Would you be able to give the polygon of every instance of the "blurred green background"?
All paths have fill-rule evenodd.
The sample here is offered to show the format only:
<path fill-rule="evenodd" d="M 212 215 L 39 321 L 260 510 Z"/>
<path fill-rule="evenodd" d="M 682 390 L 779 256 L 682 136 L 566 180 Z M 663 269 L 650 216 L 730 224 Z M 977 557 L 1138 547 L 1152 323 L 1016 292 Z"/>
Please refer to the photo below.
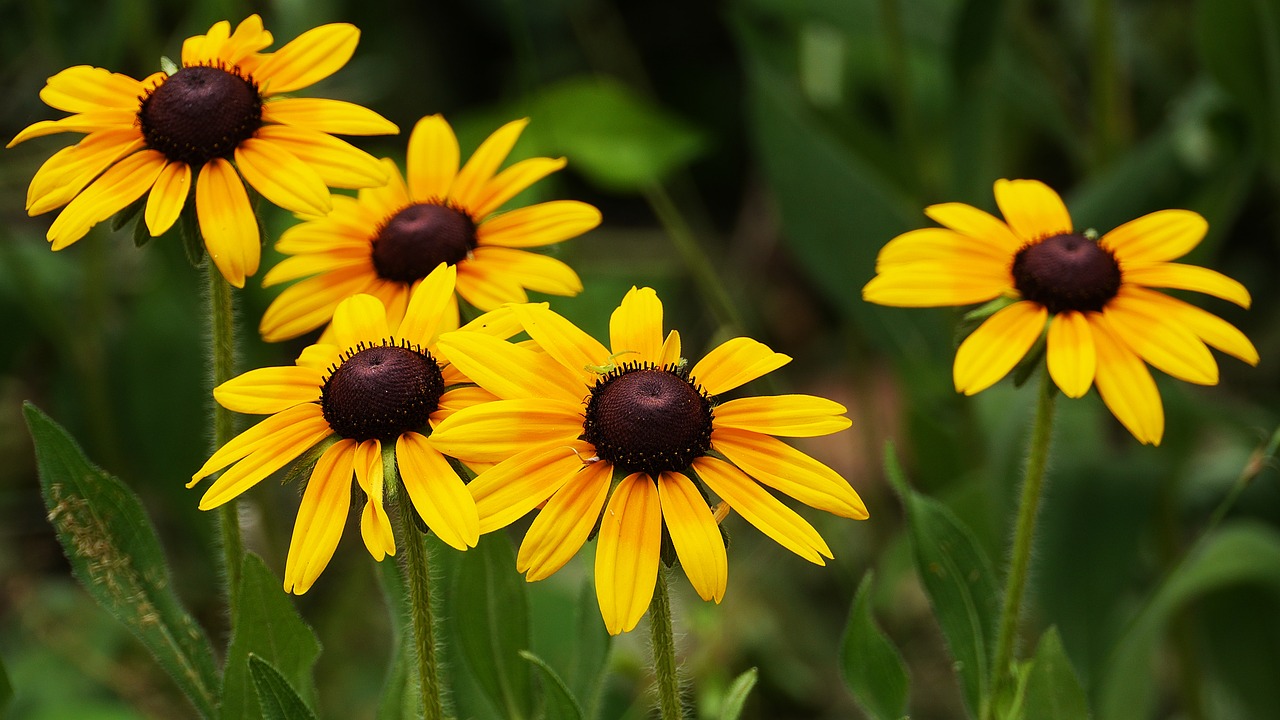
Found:
<path fill-rule="evenodd" d="M 859 299 L 879 248 L 897 233 L 930 224 L 921 212 L 928 203 L 957 200 L 995 211 L 990 186 L 997 177 L 1038 177 L 1063 192 L 1077 225 L 1105 230 L 1152 210 L 1185 206 L 1209 218 L 1210 236 L 1188 259 L 1241 279 L 1255 296 L 1249 312 L 1206 297 L 1193 300 L 1244 329 L 1263 354 L 1258 369 L 1222 357 L 1222 384 L 1206 389 L 1159 378 L 1168 424 L 1162 448 L 1139 447 L 1092 395 L 1060 403 L 1048 497 L 1037 547 L 1030 625 L 1059 627 L 1076 671 L 1095 700 L 1110 683 L 1108 659 L 1133 615 L 1188 546 L 1278 418 L 1280 208 L 1280 0 L 729 0 L 722 2 L 552 0 L 232 2 L 0 0 L 0 135 L 10 138 L 29 123 L 61 116 L 37 99 L 45 78 L 68 66 L 89 63 L 142 78 L 215 21 L 260 12 L 280 45 L 321 22 L 349 21 L 363 33 L 350 65 L 306 94 L 350 100 L 374 108 L 401 126 L 402 136 L 354 140 L 372 153 L 402 158 L 407 134 L 419 116 L 440 112 L 457 127 L 466 154 L 505 120 L 527 115 L 532 121 L 514 156 L 567 155 L 570 166 L 520 199 L 579 198 L 603 210 L 602 228 L 553 250 L 581 274 L 587 291 L 552 306 L 602 337 L 611 311 L 631 284 L 656 287 L 694 359 L 729 333 L 749 333 L 796 360 L 755 390 L 822 394 L 848 405 L 854 429 L 802 446 L 843 473 L 865 498 L 873 519 L 861 524 L 805 510 L 837 555 L 827 568 L 811 566 L 732 518 L 729 590 L 721 606 L 703 604 L 679 576 L 673 583 L 677 632 L 699 716 L 714 717 L 731 678 L 756 665 L 761 675 L 744 717 L 777 719 L 861 717 L 839 674 L 838 645 L 856 584 L 874 567 L 876 615 L 910 666 L 912 718 L 961 717 L 959 690 L 904 538 L 900 506 L 879 470 L 883 440 L 894 437 L 916 486 L 949 504 L 1001 561 L 1035 392 L 1005 383 L 973 399 L 957 398 L 949 383 L 957 311 L 880 309 Z M 57 135 L 4 151 L 0 179 L 0 651 L 15 691 L 13 718 L 185 717 L 191 709 L 142 648 L 77 587 L 45 518 L 20 402 L 30 399 L 74 432 L 89 455 L 140 494 L 164 540 L 180 593 L 220 647 L 227 630 L 212 561 L 215 522 L 182 486 L 208 453 L 201 278 L 172 236 L 135 251 L 128 233 L 101 226 L 68 250 L 51 254 L 43 237 L 53 216 L 26 217 L 25 188 L 38 165 L 70 139 Z M 1143 682 L 1155 690 L 1151 718 L 1280 718 L 1280 568 L 1262 568 L 1206 586 L 1163 616 Z M 353 521 L 331 566 L 298 605 L 325 647 L 317 668 L 323 718 L 372 718 L 392 641 L 384 601 Z M 265 482 L 243 503 L 249 545 L 280 573 L 297 504 L 296 489 Z M 648 706 L 645 632 L 615 642 L 601 716 L 643 717 Z M 553 657 L 556 629 L 590 575 L 590 550 L 555 577 L 531 587 L 535 642 Z M 1250 486 L 1226 522 L 1270 539 L 1280 525 L 1280 492 L 1272 469 Z M 288 363 L 306 341 L 266 346 L 246 331 L 240 367 Z M 730 302 L 718 304 L 675 239 L 689 239 L 727 288 Z M 251 331 L 272 296 L 252 281 L 238 297 L 244 326 Z M 270 242 L 293 220 L 272 207 L 265 218 Z"/>

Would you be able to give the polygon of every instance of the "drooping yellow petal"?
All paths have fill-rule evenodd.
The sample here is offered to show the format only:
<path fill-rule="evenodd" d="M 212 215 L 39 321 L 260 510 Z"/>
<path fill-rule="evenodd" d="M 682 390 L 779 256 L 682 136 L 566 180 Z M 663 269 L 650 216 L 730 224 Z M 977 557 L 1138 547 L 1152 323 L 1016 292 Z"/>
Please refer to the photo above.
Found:
<path fill-rule="evenodd" d="M 791 357 L 773 351 L 762 343 L 746 337 L 737 337 L 729 340 L 716 347 L 694 366 L 690 373 L 690 379 L 698 384 L 711 395 L 718 395 L 730 391 L 779 368 L 790 362 Z"/>
<path fill-rule="evenodd" d="M 1043 332 L 1048 313 L 1044 307 L 1031 301 L 1020 301 L 1001 310 L 982 323 L 958 348 L 953 370 L 953 378 L 957 391 L 967 395 L 973 395 L 995 384 L 1015 367 Z"/>
<path fill-rule="evenodd" d="M 1072 233 L 1073 227 L 1069 213 L 1058 194 L 1039 180 L 1000 180 L 996 181 L 994 187 L 996 201 L 1008 225 L 1017 236 L 1025 241 L 1032 241 L 1056 235 Z"/>
<path fill-rule="evenodd" d="M 633 286 L 612 314 L 610 321 L 610 344 L 614 354 L 618 354 L 618 362 L 658 363 L 661 358 L 663 341 L 663 306 L 655 291 L 647 287 L 638 289 Z"/>
<path fill-rule="evenodd" d="M 535 157 L 518 162 L 497 174 L 475 198 L 474 217 L 483 218 L 497 210 L 506 202 L 544 177 L 563 168 L 566 163 L 564 158 L 553 158 Z"/>
<path fill-rule="evenodd" d="M 127 109 L 137 113 L 139 106 L 139 97 L 145 92 L 142 83 L 131 77 L 101 68 L 82 65 L 68 68 L 48 78 L 46 86 L 39 92 L 40 99 L 53 108 L 72 113 L 79 113 L 107 109 Z"/>
<path fill-rule="evenodd" d="M 702 599 L 719 603 L 723 598 L 727 583 L 727 555 L 723 537 L 706 501 L 688 478 L 679 472 L 662 472 L 657 483 L 663 519 L 681 565 L 694 588 Z"/>
<path fill-rule="evenodd" d="M 362 248 L 339 247 L 329 251 L 303 254 L 287 257 L 273 267 L 264 275 L 262 283 L 264 287 L 321 274 L 349 269 L 358 268 L 373 278 L 376 273 L 369 250 Z"/>
<path fill-rule="evenodd" d="M 850 427 L 851 421 L 842 415 L 846 412 L 846 407 L 828 399 L 807 395 L 787 395 L 750 397 L 735 399 L 716 406 L 714 412 L 715 427 L 727 427 L 786 437 L 811 437 L 835 433 Z"/>
<path fill-rule="evenodd" d="M 835 471 L 804 453 L 772 437 L 751 431 L 717 427 L 712 434 L 712 447 L 753 479 L 788 495 L 812 507 L 844 517 L 856 519 L 867 519 L 868 513 L 865 504 L 845 479 Z"/>
<path fill-rule="evenodd" d="M 1027 241 L 1018 237 L 1004 222 L 984 211 L 966 204 L 953 202 L 933 205 L 926 208 L 924 213 L 936 222 L 958 233 L 990 244 L 1009 257 L 1016 253 Z"/>
<path fill-rule="evenodd" d="M 68 203 L 91 182 L 119 160 L 143 148 L 145 143 L 137 128 L 99 130 L 85 137 L 76 145 L 61 149 L 52 156 L 37 170 L 28 188 L 26 208 L 29 215 L 39 215 Z"/>
<path fill-rule="evenodd" d="M 477 384 L 504 399 L 533 398 L 555 399 L 569 403 L 580 402 L 587 389 L 576 372 L 566 367 L 547 354 L 525 348 L 479 333 L 458 331 L 442 334 L 438 341 L 438 348 L 446 359 Z"/>
<path fill-rule="evenodd" d="M 301 403 L 319 402 L 321 396 L 323 373 L 311 367 L 295 366 L 266 367 L 249 371 L 223 383 L 214 389 L 213 393 L 216 400 L 224 407 L 235 412 L 250 414 L 275 414 Z"/>
<path fill-rule="evenodd" d="M 260 322 L 259 331 L 266 342 L 278 342 L 296 337 L 327 323 L 340 301 L 357 293 L 365 292 L 376 279 L 363 265 L 352 268 L 341 269 L 294 284 L 281 293 L 268 307 Z"/>
<path fill-rule="evenodd" d="M 330 561 L 341 537 L 350 505 L 351 482 L 354 467 L 356 442 L 347 438 L 336 443 L 321 456 L 306 487 L 295 523 L 286 564 L 284 583 L 285 591 L 300 595 L 307 592 Z"/>
<path fill-rule="evenodd" d="M 1153 312 L 1147 307 L 1129 300 L 1127 293 L 1123 291 L 1110 301 L 1102 313 L 1115 333 L 1123 343 L 1147 363 L 1178 379 L 1202 385 L 1215 385 L 1219 380 L 1218 364 L 1204 343 L 1192 332 L 1181 324 L 1173 321 L 1166 315 Z"/>
<path fill-rule="evenodd" d="M 10 148 L 31 139 L 64 132 L 77 132 L 88 133 L 132 127 L 136 119 L 137 110 L 119 109 L 107 109 L 80 113 L 56 120 L 39 121 L 28 126 L 18 133 L 6 146 Z"/>
<path fill-rule="evenodd" d="M 270 438 L 272 442 L 260 446 L 227 470 L 212 483 L 200 501 L 199 506 L 201 510 L 213 509 L 238 496 L 286 465 L 333 433 L 321 415 L 319 422 L 311 415 L 302 421 L 284 429 Z M 295 407 L 315 408 L 314 413 L 319 414 L 319 407 L 308 404 Z"/>
<path fill-rule="evenodd" d="M 658 491 L 652 479 L 645 473 L 635 473 L 624 479 L 615 490 L 602 517 L 595 558 L 595 582 L 597 597 L 606 628 L 610 634 L 615 635 L 632 630 L 644 614 L 651 601 L 657 577 L 662 531 L 662 516 Z"/>
<path fill-rule="evenodd" d="M 1098 245 L 1113 252 L 1123 267 L 1126 263 L 1144 263 L 1168 261 L 1181 257 L 1198 245 L 1207 232 L 1208 224 L 1203 217 L 1192 211 L 1179 209 L 1154 212 L 1126 223 L 1103 235 Z"/>
<path fill-rule="evenodd" d="M 460 157 L 459 145 L 453 130 L 445 119 L 438 114 L 424 117 L 417 122 L 410 136 L 406 160 L 409 193 L 415 202 L 439 201 L 449 196 L 450 188 L 458 172 Z"/>
<path fill-rule="evenodd" d="M 425 348 L 431 344 L 440 330 L 440 325 L 456 284 L 456 267 L 442 263 L 417 285 L 411 293 L 403 318 L 396 331 L 396 336 L 418 344 Z"/>
<path fill-rule="evenodd" d="M 1150 287 L 1186 290 L 1203 293 L 1229 301 L 1247 309 L 1251 304 L 1251 297 L 1244 285 L 1233 279 L 1209 268 L 1182 264 L 1161 262 L 1157 263 L 1135 265 L 1127 264 L 1122 269 L 1124 282 Z"/>
<path fill-rule="evenodd" d="M 190 166 L 182 162 L 170 162 L 165 166 L 156 180 L 149 195 L 144 214 L 144 219 L 151 235 L 155 237 L 164 234 L 177 220 L 190 193 L 192 178 Z"/>
<path fill-rule="evenodd" d="M 1127 301 L 1147 312 L 1168 318 L 1172 322 L 1182 325 L 1209 345 L 1251 365 L 1257 365 L 1260 358 L 1257 350 L 1249 339 L 1237 328 L 1207 311 L 1178 299 L 1157 292 L 1135 287 L 1124 287 L 1124 291 Z"/>
<path fill-rule="evenodd" d="M 393 134 L 399 132 L 396 125 L 374 111 L 356 104 L 340 100 L 317 98 L 275 98 L 263 104 L 263 123 L 277 124 L 295 129 L 304 129 L 329 134 L 355 135 L 359 136 Z M 262 130 L 272 126 L 267 124 Z"/>
<path fill-rule="evenodd" d="M 1097 358 L 1091 330 L 1084 314 L 1076 311 L 1069 311 L 1058 314 L 1051 320 L 1047 336 L 1047 365 L 1049 374 L 1066 396 L 1073 398 L 1083 397 L 1092 385 L 1095 374 Z"/>
<path fill-rule="evenodd" d="M 431 434 L 430 443 L 441 452 L 466 461 L 501 462 L 529 447 L 571 443 L 583 433 L 583 403 L 537 398 L 498 400 L 462 410 L 445 419 Z"/>
<path fill-rule="evenodd" d="M 949 264 L 953 267 L 967 267 L 975 265 L 990 266 L 1007 272 L 1015 253 L 1007 251 L 998 244 L 961 234 L 945 228 L 925 228 L 911 231 L 897 236 L 888 242 L 878 253 L 876 263 L 877 273 L 896 265 L 923 262 L 936 262 Z"/>
<path fill-rule="evenodd" d="M 493 246 L 476 247 L 468 264 L 473 269 L 481 269 L 487 273 L 502 276 L 528 290 L 562 296 L 573 296 L 582 291 L 582 283 L 575 271 L 566 264 L 555 258 L 518 249 Z"/>
<path fill-rule="evenodd" d="M 315 28 L 304 33 L 274 52 L 260 64 L 254 74 L 264 96 L 284 94 L 309 86 L 331 75 L 345 65 L 352 55 L 359 40 L 360 32 L 355 26 L 344 23 L 334 23 Z"/>
<path fill-rule="evenodd" d="M 396 450 L 404 484 L 416 511 L 429 528 L 445 543 L 459 550 L 465 550 L 476 545 L 480 532 L 479 518 L 474 501 L 466 486 L 446 458 L 433 448 L 424 436 L 410 432 L 401 435 L 397 441 Z"/>
<path fill-rule="evenodd" d="M 607 463 L 596 463 L 585 467 L 577 473 L 547 501 L 530 526 L 519 549 L 516 568 L 518 572 L 526 573 L 526 580 L 532 582 L 546 578 L 564 566 L 578 551 L 587 540 L 600 517 L 608 493 L 613 467 Z"/>
<path fill-rule="evenodd" d="M 966 305 L 987 302 L 1014 289 L 1008 263 L 1002 266 L 994 264 L 970 265 L 942 262 L 921 262 L 894 265 L 882 271 L 864 286 L 862 293 L 863 299 L 876 304 L 897 307 L 940 307 Z"/>
<path fill-rule="evenodd" d="M 549 355 L 566 368 L 574 371 L 586 383 L 594 383 L 595 374 L 592 368 L 606 363 L 609 357 L 609 351 L 594 338 L 563 317 L 541 304 L 523 304 L 510 306 L 512 312 L 532 339 Z"/>
<path fill-rule="evenodd" d="M 223 158 L 214 158 L 205 164 L 199 172 L 196 183 L 196 205 L 198 222 L 209 256 L 227 281 L 238 289 L 243 287 L 245 278 L 256 273 L 260 261 L 261 247 L 258 224 L 244 187 L 231 164 Z"/>
<path fill-rule="evenodd" d="M 217 450 L 201 468 L 192 475 L 192 480 L 186 487 L 191 487 L 205 477 L 262 449 L 280 445 L 280 438 L 287 437 L 299 428 L 318 433 L 323 429 L 325 433 L 320 439 L 331 432 L 318 405 L 306 404 L 292 407 L 265 419 L 241 433 Z"/>
<path fill-rule="evenodd" d="M 329 191 L 318 173 L 278 144 L 257 138 L 250 138 L 241 142 L 235 149 L 234 154 L 238 168 L 245 179 L 269 201 L 287 210 L 298 213 L 316 215 L 326 215 L 332 208 Z"/>
<path fill-rule="evenodd" d="M 482 534 L 504 527 L 523 516 L 545 501 L 581 470 L 585 460 L 594 454 L 594 448 L 587 443 L 576 440 L 562 445 L 532 447 L 497 464 L 478 475 L 467 487 L 475 501 Z"/>
<path fill-rule="evenodd" d="M 506 158 L 528 122 L 527 118 L 509 122 L 489 136 L 480 146 L 457 174 L 449 192 L 450 198 L 460 206 L 472 212 L 479 206 L 481 200 L 486 194 L 486 187 Z"/>
<path fill-rule="evenodd" d="M 354 467 L 357 481 L 367 497 L 361 520 L 361 534 L 367 549 L 374 560 L 380 562 L 388 555 L 394 556 L 396 551 L 395 538 L 384 505 L 384 480 L 381 442 L 376 439 L 371 439 L 359 443 L 354 453 Z"/>
<path fill-rule="evenodd" d="M 694 459 L 693 468 L 708 487 L 754 526 L 787 549 L 818 565 L 825 565 L 824 557 L 833 558 L 830 549 L 810 524 L 759 486 L 740 470 L 732 465 L 708 456 Z"/>
<path fill-rule="evenodd" d="M 384 184 L 388 179 L 386 169 L 379 160 L 349 143 L 316 130 L 278 125 L 267 125 L 255 132 L 255 138 L 285 151 L 313 170 L 325 186 L 341 188 L 356 189 Z M 283 170 L 278 168 L 271 171 L 277 173 Z"/>
<path fill-rule="evenodd" d="M 138 199 L 152 187 L 166 163 L 164 156 L 153 150 L 144 150 L 125 158 L 108 169 L 68 204 L 51 225 L 47 235 L 53 250 L 60 250 L 80 239 L 95 225 L 109 218 Z"/>
<path fill-rule="evenodd" d="M 1140 358 L 1114 336 L 1103 316 L 1098 313 L 1089 313 L 1087 317 L 1093 334 L 1098 360 L 1095 384 L 1103 401 L 1117 419 L 1142 443 L 1159 445 L 1163 435 L 1164 421 L 1162 402 L 1153 378 Z"/>
<path fill-rule="evenodd" d="M 601 221 L 601 214 L 595 207 L 578 201 L 566 200 L 556 200 L 513 210 L 496 216 L 482 222 L 477 229 L 477 240 L 480 245 L 490 245 L 517 248 L 535 247 L 557 243 L 580 235 L 598 226 Z"/>

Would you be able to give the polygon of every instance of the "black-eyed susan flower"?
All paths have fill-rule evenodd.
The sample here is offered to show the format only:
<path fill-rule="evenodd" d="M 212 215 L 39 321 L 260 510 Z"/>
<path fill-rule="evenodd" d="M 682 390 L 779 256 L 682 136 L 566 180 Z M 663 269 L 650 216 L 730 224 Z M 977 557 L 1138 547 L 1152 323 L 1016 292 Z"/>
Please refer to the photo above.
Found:
<path fill-rule="evenodd" d="M 728 581 L 726 550 L 710 498 L 717 495 L 721 513 L 731 507 L 776 542 L 814 563 L 823 564 L 832 552 L 812 526 L 761 486 L 768 486 L 813 507 L 849 518 L 867 518 L 865 506 L 846 480 L 830 468 L 775 438 L 821 436 L 849 427 L 842 405 L 809 395 L 749 397 L 719 402 L 715 398 L 786 364 L 791 359 L 743 336 L 720 344 L 689 370 L 675 330 L 664 338 L 662 305 L 653 289 L 632 289 L 611 317 L 610 350 L 544 305 L 509 306 L 538 347 L 514 344 L 476 333 L 459 332 L 442 335 L 439 347 L 451 363 L 501 400 L 459 411 L 438 426 L 429 441 L 440 451 L 469 462 L 496 463 L 468 485 L 476 501 L 481 532 L 495 531 L 542 505 L 521 545 L 516 566 L 531 582 L 551 575 L 575 554 L 599 525 L 594 571 L 597 596 L 607 629 L 614 635 L 634 628 L 653 597 L 663 536 L 668 537 L 690 582 L 704 600 L 721 601 Z"/>
<path fill-rule="evenodd" d="M 1240 330 L 1207 311 L 1150 288 L 1198 291 L 1248 307 L 1251 295 L 1239 282 L 1207 268 L 1171 262 L 1193 249 L 1205 235 L 1208 223 L 1198 214 L 1185 210 L 1163 210 L 1135 219 L 1099 237 L 1075 230 L 1067 209 L 1055 191 L 1035 180 L 998 180 L 993 190 L 1004 221 L 966 204 L 950 203 L 928 207 L 925 214 L 945 227 L 914 230 L 892 239 L 878 254 L 877 275 L 863 289 L 863 298 L 877 304 L 908 307 L 959 306 L 1005 298 L 1009 303 L 985 320 L 958 348 L 953 372 L 956 389 L 969 396 L 988 388 L 1009 373 L 1044 335 L 1048 373 L 1065 395 L 1078 399 L 1094 385 L 1107 407 L 1141 443 L 1159 444 L 1165 427 L 1161 398 L 1145 362 L 1174 377 L 1207 386 L 1218 383 L 1218 367 L 1208 345 L 1253 365 L 1260 359 L 1254 346 Z"/>
<path fill-rule="evenodd" d="M 333 207 L 328 187 L 357 188 L 385 183 L 387 173 L 373 157 L 329 133 L 360 135 L 396 133 L 396 126 L 367 108 L 338 100 L 283 97 L 326 78 L 345 65 L 358 43 L 359 31 L 349 24 L 331 24 L 311 29 L 273 53 L 260 52 L 274 41 L 257 15 L 251 15 L 232 32 L 226 20 L 213 25 L 207 34 L 188 38 L 182 46 L 181 65 L 174 73 L 158 72 L 141 81 L 97 67 L 75 66 L 50 77 L 39 97 L 50 106 L 73 114 L 66 118 L 36 122 L 19 133 L 8 145 L 60 132 L 87 133 L 79 143 L 55 153 L 35 174 L 28 191 L 27 210 L 33 216 L 65 206 L 46 234 L 56 251 L 81 239 L 89 229 L 148 194 L 143 219 L 152 237 L 162 234 L 175 223 L 193 190 L 198 224 L 210 257 L 227 280 L 238 288 L 257 271 L 261 251 L 257 221 L 241 178 L 274 204 L 291 211 L 323 214 Z"/>
<path fill-rule="evenodd" d="M 459 169 L 459 144 L 449 124 L 437 114 L 418 121 L 409 140 L 405 176 L 390 159 L 383 161 L 391 180 L 386 186 L 360 191 L 358 199 L 336 197 L 334 210 L 325 217 L 310 219 L 284 232 L 275 248 L 289 256 L 265 275 L 264 286 L 305 278 L 286 290 L 266 309 L 259 330 L 268 342 L 292 338 L 327 323 L 339 301 L 353 293 L 364 292 L 382 298 L 392 319 L 403 309 L 411 289 L 442 261 L 458 269 L 457 295 L 485 312 L 508 302 L 527 302 L 526 289 L 567 297 L 582 291 L 581 281 L 572 269 L 557 259 L 521 249 L 555 244 L 593 229 L 602 219 L 597 209 L 585 203 L 568 200 L 551 201 L 495 214 L 502 205 L 537 181 L 565 166 L 564 158 L 528 158 L 498 172 L 528 121 L 514 120 L 493 133 Z"/>
<path fill-rule="evenodd" d="M 224 445 L 194 475 L 190 486 L 226 467 L 200 500 L 201 510 L 215 509 L 322 443 L 329 443 L 317 460 L 302 498 L 287 559 L 284 589 L 299 594 L 307 591 L 330 560 L 340 538 L 351 501 L 353 475 L 366 500 L 361 520 L 361 534 L 371 555 L 379 561 L 397 549 L 385 508 L 387 495 L 398 490 L 384 484 L 384 458 L 394 458 L 402 484 L 421 520 L 446 543 L 462 551 L 477 544 L 479 525 L 474 502 L 448 460 L 426 442 L 431 428 L 459 409 L 494 399 L 432 351 L 454 289 L 455 269 L 443 265 L 423 281 L 409 299 L 402 321 L 389 323 L 381 301 L 364 293 L 347 299 L 334 311 L 333 343 L 305 347 L 294 366 L 255 369 L 214 388 L 215 399 L 226 408 L 242 413 L 271 415 Z M 520 329 L 514 322 L 502 323 L 503 311 L 478 318 L 470 327 L 506 337 Z"/>

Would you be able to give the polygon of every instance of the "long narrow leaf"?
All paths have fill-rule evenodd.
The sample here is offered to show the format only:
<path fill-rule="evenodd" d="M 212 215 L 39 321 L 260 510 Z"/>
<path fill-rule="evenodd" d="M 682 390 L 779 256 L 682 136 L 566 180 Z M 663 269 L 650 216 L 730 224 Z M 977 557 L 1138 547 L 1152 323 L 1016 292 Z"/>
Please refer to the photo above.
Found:
<path fill-rule="evenodd" d="M 280 672 L 268 662 L 258 655 L 250 654 L 246 662 L 256 690 L 258 703 L 262 711 L 260 717 L 264 720 L 316 720 L 315 716 Z"/>
<path fill-rule="evenodd" d="M 541 671 L 543 695 L 543 708 L 542 717 L 546 720 L 584 720 L 582 707 L 560 676 L 542 659 L 530 652 L 521 650 L 518 655 Z"/>
<path fill-rule="evenodd" d="M 747 700 L 758 679 L 758 668 L 751 668 L 737 677 L 731 685 L 725 696 L 721 710 L 720 720 L 739 720 Z"/>
<path fill-rule="evenodd" d="M 897 649 L 874 621 L 870 601 L 873 573 L 868 571 L 861 582 L 852 604 L 848 622 L 841 644 L 841 670 L 845 681 L 858 703 L 870 716 L 879 720 L 897 720 L 906 714 L 909 681 L 905 664 Z"/>

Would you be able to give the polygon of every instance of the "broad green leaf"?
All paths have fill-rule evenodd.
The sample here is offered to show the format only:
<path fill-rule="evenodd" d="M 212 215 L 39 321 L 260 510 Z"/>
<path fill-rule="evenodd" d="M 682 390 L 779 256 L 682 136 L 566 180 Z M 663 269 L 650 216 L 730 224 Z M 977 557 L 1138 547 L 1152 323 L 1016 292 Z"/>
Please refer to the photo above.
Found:
<path fill-rule="evenodd" d="M 636 192 L 661 182 L 674 171 L 686 165 L 702 153 L 705 143 L 702 134 L 687 122 L 646 100 L 618 82 L 604 78 L 575 78 L 549 88 L 533 99 L 529 112 L 532 121 L 528 133 L 537 136 L 550 151 L 568 156 L 573 169 L 603 188 L 620 192 Z"/>
<path fill-rule="evenodd" d="M 871 604 L 873 573 L 869 570 L 864 576 L 853 601 L 840 649 L 842 677 L 859 704 L 868 715 L 879 720 L 897 720 L 906 714 L 909 686 L 909 680 L 905 664 L 898 650 L 877 625 L 873 616 Z"/>
<path fill-rule="evenodd" d="M 261 712 L 259 716 L 263 720 L 315 720 L 315 716 L 282 674 L 266 660 L 255 654 L 249 654 L 247 661 L 248 670 L 252 678 Z"/>
<path fill-rule="evenodd" d="M 251 686 L 249 658 L 252 654 L 267 662 L 306 697 L 314 700 L 313 666 L 320 653 L 320 645 L 313 632 L 299 616 L 280 582 L 255 553 L 247 553 L 243 559 L 238 612 L 225 666 L 220 710 L 223 720 L 255 720 L 261 716 L 256 693 Z"/>
<path fill-rule="evenodd" d="M 720 720 L 739 720 L 748 697 L 758 680 L 758 668 L 750 668 L 736 678 L 725 695 L 721 709 Z"/>
<path fill-rule="evenodd" d="M 419 696 L 412 678 L 413 662 L 409 655 L 410 643 L 405 640 L 412 637 L 412 629 L 407 622 L 406 610 L 407 604 L 403 582 L 397 563 L 385 561 L 377 564 L 375 569 L 391 623 L 392 652 L 378 706 L 376 720 L 415 720 L 422 715 L 419 708 Z"/>
<path fill-rule="evenodd" d="M 581 705 L 561 678 L 547 663 L 529 651 L 521 650 L 518 655 L 541 670 L 543 704 L 541 717 L 547 720 L 582 720 L 584 716 Z"/>
<path fill-rule="evenodd" d="M 597 601 L 593 582 L 588 580 L 582 583 L 574 609 L 573 658 L 566 673 L 569 685 L 576 697 L 581 698 L 589 711 L 596 707 L 604 682 L 608 657 L 613 639 L 604 626 Z M 596 717 L 596 713 L 591 713 L 588 717 Z"/>
<path fill-rule="evenodd" d="M 904 501 L 916 566 L 953 659 L 959 677 L 966 705 L 971 715 L 976 716 L 982 699 L 989 694 L 990 658 L 997 618 L 997 588 L 991 564 L 970 530 L 948 509 L 938 502 L 916 492 L 908 485 L 891 443 L 886 443 L 885 464 L 888 478 Z"/>
<path fill-rule="evenodd" d="M 1249 522 L 1238 522 L 1220 530 L 1197 545 L 1186 559 L 1162 582 L 1122 636 L 1117 640 L 1104 673 L 1100 676 L 1097 703 L 1099 720 L 1125 720 L 1150 716 L 1154 705 L 1155 687 L 1152 658 L 1170 622 L 1182 608 L 1199 597 L 1213 591 L 1237 585 L 1254 584 L 1280 591 L 1280 533 L 1269 527 Z"/>
<path fill-rule="evenodd" d="M 521 659 L 519 652 L 529 647 L 528 610 L 524 581 L 515 570 L 515 555 L 509 539 L 501 532 L 482 536 L 476 547 L 460 554 L 455 585 L 452 621 L 456 629 L 461 651 L 468 668 L 502 717 L 514 720 L 531 717 L 534 704 L 529 666 Z"/>
<path fill-rule="evenodd" d="M 184 692 L 202 717 L 213 717 L 218 678 L 209 641 L 173 591 L 171 577 L 158 537 L 139 500 L 123 483 L 91 464 L 68 433 L 32 404 L 24 404 L 24 414 L 35 445 L 36 460 L 48 515 L 75 575 L 96 602 L 134 634 Z"/>
<path fill-rule="evenodd" d="M 1052 627 L 1040 638 L 1026 684 L 1022 716 L 1030 720 L 1088 720 L 1090 714 L 1086 695 L 1064 649 L 1056 627 Z"/>

